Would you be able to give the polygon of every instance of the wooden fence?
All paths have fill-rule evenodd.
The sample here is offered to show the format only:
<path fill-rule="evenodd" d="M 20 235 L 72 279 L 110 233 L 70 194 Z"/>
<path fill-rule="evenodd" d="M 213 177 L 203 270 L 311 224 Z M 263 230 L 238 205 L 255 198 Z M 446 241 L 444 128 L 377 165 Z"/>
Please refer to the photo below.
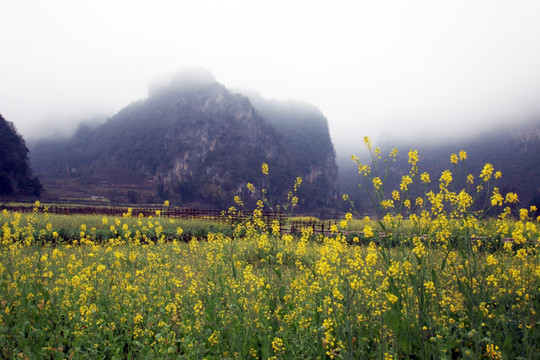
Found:
<path fill-rule="evenodd" d="M 79 207 L 51 206 L 46 210 L 49 214 L 70 215 L 99 215 L 120 217 L 127 213 L 131 209 L 132 216 L 138 216 L 141 214 L 145 217 L 153 216 L 156 217 L 159 210 L 160 216 L 167 217 L 192 220 L 193 219 L 215 221 L 225 223 L 229 222 L 236 223 L 243 221 L 251 217 L 250 214 L 237 213 L 232 214 L 219 210 L 198 209 L 190 208 L 165 208 L 135 207 L 131 208 L 125 207 Z M 267 225 L 271 225 L 275 219 L 283 225 L 286 219 L 286 214 L 280 212 L 270 211 L 262 211 L 262 219 Z M 5 209 L 11 212 L 29 213 L 34 211 L 34 208 L 29 206 L 0 206 L 1 210 Z M 40 206 L 37 212 L 43 212 L 45 208 Z"/>
<path fill-rule="evenodd" d="M 323 235 L 332 233 L 331 230 L 332 225 L 337 225 L 337 220 L 324 222 L 313 220 L 308 221 L 295 221 L 290 223 L 290 229 L 283 229 L 284 232 L 297 233 L 301 233 L 303 228 L 311 228 L 314 234 L 323 234 Z M 483 242 L 497 240 L 494 238 L 485 236 L 481 237 L 475 236 L 471 236 L 470 238 L 473 243 L 480 241 Z M 360 236 L 364 235 L 364 231 L 346 231 L 340 230 L 339 232 L 344 235 L 348 235 L 352 234 Z M 512 242 L 515 240 L 509 237 L 504 237 L 500 239 L 503 243 Z M 379 239 L 383 239 L 387 237 L 387 234 L 384 232 L 378 232 L 377 234 Z M 425 235 L 421 236 L 422 240 L 425 240 L 428 236 Z"/>
<path fill-rule="evenodd" d="M 175 218 L 193 220 L 203 220 L 214 221 L 222 223 L 238 223 L 251 218 L 251 214 L 246 214 L 240 213 L 230 214 L 223 211 L 217 210 L 186 208 L 167 208 L 133 207 L 132 210 L 132 216 L 139 216 L 141 213 L 144 217 L 153 216 L 157 216 L 156 212 L 159 210 L 161 216 Z M 303 228 L 311 228 L 314 234 L 330 234 L 332 226 L 337 224 L 337 220 L 322 222 L 314 219 L 309 221 L 294 221 L 289 224 L 289 228 L 286 227 L 287 215 L 281 212 L 269 211 L 262 211 L 262 220 L 270 229 L 274 221 L 278 220 L 281 232 L 290 233 L 292 234 L 301 232 Z M 128 212 L 129 207 L 75 207 L 51 206 L 47 208 L 47 212 L 51 214 L 70 215 L 99 215 L 120 217 Z M 10 206 L 0 205 L 0 210 L 6 209 L 11 212 L 29 213 L 34 211 L 34 208 L 30 206 Z M 360 231 L 355 232 L 341 231 L 339 232 L 345 235 L 352 233 L 362 236 L 364 232 Z M 486 240 L 492 240 L 489 238 L 472 236 L 471 241 Z M 509 238 L 502 238 L 502 242 L 511 242 L 515 239 Z M 385 238 L 386 234 L 383 232 L 378 233 L 379 238 Z M 43 212 L 45 207 L 39 207 L 38 211 Z"/>
<path fill-rule="evenodd" d="M 314 234 L 317 233 L 326 234 L 331 232 L 332 225 L 336 225 L 337 220 L 324 222 L 313 220 L 308 221 L 295 221 L 291 222 L 290 227 L 286 232 L 297 233 L 301 232 L 303 228 L 311 228 Z"/>

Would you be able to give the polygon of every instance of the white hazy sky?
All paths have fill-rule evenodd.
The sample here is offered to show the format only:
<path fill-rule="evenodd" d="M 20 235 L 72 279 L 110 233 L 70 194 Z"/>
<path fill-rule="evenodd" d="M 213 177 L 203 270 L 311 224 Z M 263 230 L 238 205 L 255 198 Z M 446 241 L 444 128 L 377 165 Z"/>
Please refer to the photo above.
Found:
<path fill-rule="evenodd" d="M 0 113 L 15 124 L 26 139 L 34 139 L 59 128 L 70 129 L 77 121 L 99 114 L 110 116 L 131 102 L 147 96 L 148 85 L 156 78 L 171 74 L 187 66 L 202 66 L 211 71 L 219 82 L 230 88 L 249 88 L 259 91 L 264 97 L 279 99 L 303 99 L 319 107 L 329 121 L 331 134 L 338 150 L 359 143 L 365 134 L 376 138 L 384 131 L 425 137 L 458 135 L 484 128 L 493 123 L 524 121 L 540 117 L 540 1 L 455 0 L 451 1 L 387 1 L 203 0 L 153 1 L 123 0 L 1 0 L 0 8 Z"/>

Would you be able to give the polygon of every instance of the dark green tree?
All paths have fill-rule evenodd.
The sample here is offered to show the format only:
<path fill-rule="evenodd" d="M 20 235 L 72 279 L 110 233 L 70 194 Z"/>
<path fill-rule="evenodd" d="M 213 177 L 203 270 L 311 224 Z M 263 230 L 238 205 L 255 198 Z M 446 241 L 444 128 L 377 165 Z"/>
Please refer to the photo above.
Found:
<path fill-rule="evenodd" d="M 15 126 L 0 115 L 0 196 L 7 197 L 18 197 L 23 196 L 40 197 L 42 186 L 38 178 L 33 176 L 30 166 L 28 156 L 28 149 L 23 139 L 17 132 Z"/>

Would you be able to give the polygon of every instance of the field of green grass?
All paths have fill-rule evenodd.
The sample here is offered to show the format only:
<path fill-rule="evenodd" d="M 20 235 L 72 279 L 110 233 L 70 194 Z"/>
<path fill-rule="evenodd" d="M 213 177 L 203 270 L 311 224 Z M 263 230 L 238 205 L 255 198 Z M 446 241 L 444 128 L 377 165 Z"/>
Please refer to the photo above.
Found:
<path fill-rule="evenodd" d="M 283 233 L 276 222 L 269 229 L 260 216 L 268 200 L 262 197 L 249 220 L 233 225 L 171 219 L 160 216 L 140 217 L 128 213 L 121 217 L 51 215 L 37 211 L 25 215 L 3 211 L 0 216 L 0 355 L 7 359 L 376 359 L 540 359 L 540 268 L 539 221 L 535 207 L 511 210 L 518 197 L 514 193 L 502 194 L 492 182 L 499 175 L 487 165 L 469 191 L 452 188 L 451 173 L 442 173 L 438 192 L 410 193 L 410 183 L 431 181 L 416 168 L 415 153 L 410 151 L 411 172 L 404 176 L 399 190 L 384 193 L 381 176 L 359 162 L 359 171 L 366 177 L 382 216 L 371 219 L 354 213 L 354 206 L 329 233 L 315 234 L 307 227 L 298 235 Z M 479 202 L 491 208 L 474 207 Z M 291 192 L 290 204 L 296 203 Z M 239 197 L 234 200 L 243 207 Z"/>
<path fill-rule="evenodd" d="M 0 350 L 4 358 L 94 358 L 113 359 L 136 358 L 284 358 L 419 358 L 538 358 L 539 330 L 540 266 L 537 243 L 511 244 L 495 251 L 486 251 L 465 241 L 451 246 L 435 242 L 423 242 L 417 238 L 390 248 L 383 245 L 353 245 L 337 232 L 329 236 L 314 236 L 307 228 L 299 239 L 257 226 L 257 219 L 238 226 L 228 237 L 216 228 L 204 240 L 180 241 L 185 228 L 207 228 L 209 224 L 158 218 L 107 218 L 96 216 L 50 216 L 39 214 L 20 215 L 4 212 L 2 216 L 2 244 L 0 252 L 0 290 L 2 294 L 0 322 Z M 70 242 L 51 243 L 40 239 L 49 239 L 59 229 L 77 231 Z M 139 233 L 157 235 L 157 241 L 145 242 Z M 164 230 L 148 231 L 156 227 Z"/>

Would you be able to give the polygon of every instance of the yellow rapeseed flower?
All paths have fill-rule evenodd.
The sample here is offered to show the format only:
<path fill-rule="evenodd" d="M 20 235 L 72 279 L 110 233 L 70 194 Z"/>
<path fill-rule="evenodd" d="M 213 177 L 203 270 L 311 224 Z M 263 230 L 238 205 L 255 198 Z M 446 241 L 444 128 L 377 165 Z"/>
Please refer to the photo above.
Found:
<path fill-rule="evenodd" d="M 137 313 L 133 319 L 133 321 L 135 324 L 139 324 L 142 323 L 143 319 L 143 316 L 139 313 Z"/>
<path fill-rule="evenodd" d="M 295 179 L 294 188 L 295 193 L 298 189 L 298 188 L 302 183 L 302 178 L 300 177 L 298 177 Z"/>
<path fill-rule="evenodd" d="M 358 173 L 363 175 L 366 176 L 370 173 L 371 169 L 369 165 L 365 165 L 360 163 L 358 165 Z"/>
<path fill-rule="evenodd" d="M 402 180 L 400 184 L 400 190 L 405 191 L 409 190 L 408 189 L 408 185 L 412 184 L 413 181 L 409 175 L 404 175 L 403 177 L 402 175 Z"/>
<path fill-rule="evenodd" d="M 388 293 L 387 291 L 386 296 L 389 302 L 393 304 L 397 302 L 398 298 L 397 296 L 391 293 Z"/>
<path fill-rule="evenodd" d="M 369 225 L 365 225 L 364 229 L 363 230 L 364 236 L 368 238 L 373 237 L 374 235 L 373 229 Z"/>
<path fill-rule="evenodd" d="M 446 171 L 443 171 L 439 180 L 441 184 L 441 186 L 443 182 L 447 187 L 453 179 L 452 175 L 452 172 L 448 170 L 444 170 Z"/>
<path fill-rule="evenodd" d="M 274 351 L 275 352 L 277 353 L 285 350 L 285 347 L 282 339 L 278 337 L 275 337 L 272 342 L 272 347 Z"/>
<path fill-rule="evenodd" d="M 426 252 L 425 246 L 423 244 L 420 238 L 416 236 L 413 239 L 413 243 L 414 247 L 412 251 L 417 255 L 417 257 L 421 258 Z"/>
<path fill-rule="evenodd" d="M 413 167 L 416 166 L 417 163 L 419 159 L 418 151 L 413 149 L 411 149 L 408 154 L 409 159 L 408 161 Z"/>
<path fill-rule="evenodd" d="M 240 206 L 243 206 L 243 203 L 241 199 L 237 194 L 235 197 L 234 195 L 234 199 L 235 203 L 236 203 Z"/>
<path fill-rule="evenodd" d="M 497 360 L 502 358 L 502 354 L 499 350 L 499 347 L 494 345 L 495 344 L 487 344 L 485 354 L 486 352 L 486 357 L 490 359 L 497 359 Z"/>
<path fill-rule="evenodd" d="M 367 148 L 370 149 L 371 149 L 372 143 L 371 139 L 367 136 L 364 137 L 364 142 Z"/>
<path fill-rule="evenodd" d="M 263 163 L 261 167 L 262 168 L 262 172 L 264 175 L 268 175 L 269 173 L 269 168 L 267 164 L 265 163 Z"/>
<path fill-rule="evenodd" d="M 372 181 L 373 183 L 374 188 L 378 190 L 379 190 L 382 185 L 382 182 L 380 178 L 378 177 L 374 177 Z"/>
<path fill-rule="evenodd" d="M 524 221 L 528 220 L 529 217 L 528 210 L 523 208 L 519 210 L 520 218 L 520 219 Z"/>
<path fill-rule="evenodd" d="M 481 170 L 480 178 L 481 178 L 486 182 L 490 180 L 493 173 L 494 169 L 493 165 L 489 163 L 486 163 L 482 171 Z"/>
<path fill-rule="evenodd" d="M 219 339 L 220 331 L 216 330 L 214 330 L 211 335 L 208 339 L 208 342 L 212 345 L 218 344 L 219 343 Z"/>
<path fill-rule="evenodd" d="M 519 201 L 516 193 L 515 193 L 510 192 L 506 194 L 505 201 L 508 203 L 517 203 Z"/>
<path fill-rule="evenodd" d="M 503 204 L 504 199 L 500 193 L 499 194 L 499 189 L 496 187 L 494 187 L 493 192 L 493 194 L 491 198 L 491 202 L 492 206 L 502 206 Z"/>

